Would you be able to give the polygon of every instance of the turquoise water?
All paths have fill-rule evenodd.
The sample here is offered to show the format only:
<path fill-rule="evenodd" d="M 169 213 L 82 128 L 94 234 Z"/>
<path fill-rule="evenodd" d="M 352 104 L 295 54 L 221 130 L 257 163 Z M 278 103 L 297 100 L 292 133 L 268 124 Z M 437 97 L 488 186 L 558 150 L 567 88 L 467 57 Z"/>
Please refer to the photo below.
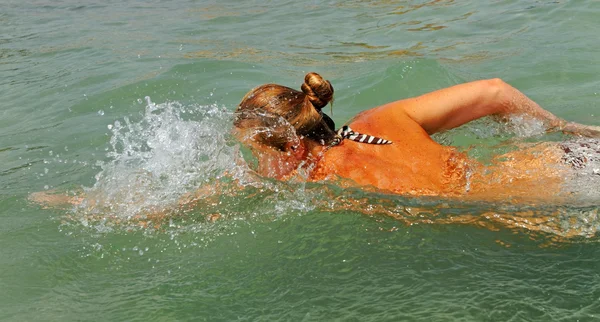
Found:
<path fill-rule="evenodd" d="M 337 92 L 333 118 L 341 124 L 360 111 L 387 102 L 471 80 L 501 77 L 562 118 L 600 126 L 600 44 L 597 40 L 600 2 L 592 1 L 242 1 L 108 1 L 96 4 L 77 1 L 7 1 L 0 11 L 0 259 L 0 319 L 10 321 L 45 320 L 210 320 L 342 320 L 373 321 L 424 320 L 447 321 L 595 320 L 600 313 L 600 249 L 597 236 L 599 200 L 585 200 L 570 206 L 490 204 L 400 197 L 339 188 L 335 185 L 246 181 L 243 165 L 236 164 L 240 151 L 229 135 L 231 111 L 250 88 L 269 81 L 299 88 L 305 73 L 316 70 L 332 82 Z M 440 141 L 461 146 L 484 159 L 504 141 L 557 139 L 534 135 L 524 139 L 482 122 L 436 137 Z M 88 195 L 82 207 L 44 208 L 28 200 L 29 194 L 40 191 Z M 203 186 L 196 205 L 175 209 L 172 204 Z M 545 218 L 541 224 L 512 224 L 513 213 L 530 220 Z M 144 218 L 151 211 L 165 211 L 165 219 Z"/>

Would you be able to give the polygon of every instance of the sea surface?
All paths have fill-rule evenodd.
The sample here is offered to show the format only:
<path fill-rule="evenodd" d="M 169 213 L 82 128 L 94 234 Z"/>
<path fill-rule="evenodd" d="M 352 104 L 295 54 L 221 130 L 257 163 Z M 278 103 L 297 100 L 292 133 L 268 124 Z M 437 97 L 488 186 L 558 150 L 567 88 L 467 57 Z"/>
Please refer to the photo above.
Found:
<path fill-rule="evenodd" d="M 381 192 L 341 188 L 334 183 L 280 182 L 248 175 L 248 154 L 230 135 L 232 112 L 246 91 L 265 82 L 300 88 L 305 73 L 315 71 L 331 81 L 336 92 L 332 118 L 340 125 L 367 108 L 468 81 L 500 77 L 563 119 L 600 126 L 600 1 L 441 1 L 287 1 L 179 0 L 145 1 L 3 0 L 0 6 L 0 321 L 594 321 L 600 318 L 600 200 L 588 199 L 566 205 L 493 203 L 394 196 Z M 569 139 L 536 131 L 534 124 L 498 125 L 487 119 L 434 137 L 442 143 L 454 145 L 482 161 L 514 144 Z M 41 192 L 61 198 L 77 198 L 79 205 L 45 206 L 31 200 Z"/>

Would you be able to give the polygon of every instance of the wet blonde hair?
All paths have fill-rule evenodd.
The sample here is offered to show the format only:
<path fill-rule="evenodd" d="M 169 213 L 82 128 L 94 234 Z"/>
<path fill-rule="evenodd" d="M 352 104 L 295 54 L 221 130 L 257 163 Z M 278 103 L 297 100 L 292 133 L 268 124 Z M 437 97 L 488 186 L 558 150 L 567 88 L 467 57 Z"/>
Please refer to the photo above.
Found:
<path fill-rule="evenodd" d="M 306 75 L 300 91 L 287 87 L 275 84 L 265 84 L 254 89 L 245 95 L 237 108 L 234 123 L 237 130 L 243 132 L 242 136 L 251 140 L 282 151 L 286 151 L 286 144 L 291 143 L 293 147 L 298 136 L 303 136 L 311 139 L 323 145 L 327 145 L 334 141 L 336 137 L 333 121 L 324 119 L 321 109 L 333 100 L 334 89 L 329 81 L 323 79 L 319 74 L 312 72 Z"/>

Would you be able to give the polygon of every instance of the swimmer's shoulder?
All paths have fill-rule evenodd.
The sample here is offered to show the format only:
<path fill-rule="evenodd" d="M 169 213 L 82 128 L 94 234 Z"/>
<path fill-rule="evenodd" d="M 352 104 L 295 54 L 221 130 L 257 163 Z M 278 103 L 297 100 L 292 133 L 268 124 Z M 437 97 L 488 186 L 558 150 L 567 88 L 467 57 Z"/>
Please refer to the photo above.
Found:
<path fill-rule="evenodd" d="M 360 133 L 367 133 L 371 135 L 394 141 L 395 142 L 400 139 L 405 139 L 409 137 L 417 139 L 420 138 L 429 138 L 429 136 L 423 128 L 415 120 L 414 121 L 404 109 L 400 101 L 379 106 L 374 108 L 363 111 L 357 114 L 348 124 L 352 129 Z"/>

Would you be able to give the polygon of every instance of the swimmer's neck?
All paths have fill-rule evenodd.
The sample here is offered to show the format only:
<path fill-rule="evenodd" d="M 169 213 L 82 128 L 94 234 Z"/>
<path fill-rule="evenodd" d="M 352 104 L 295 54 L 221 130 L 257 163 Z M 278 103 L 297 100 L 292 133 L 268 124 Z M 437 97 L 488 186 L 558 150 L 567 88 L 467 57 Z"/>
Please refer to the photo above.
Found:
<path fill-rule="evenodd" d="M 309 160 L 316 160 L 320 159 L 325 152 L 327 149 L 328 151 L 329 146 L 325 146 L 318 143 L 312 140 L 308 139 L 304 139 L 303 142 L 305 149 L 308 153 L 307 152 L 305 156 L 304 154 L 304 159 Z"/>

